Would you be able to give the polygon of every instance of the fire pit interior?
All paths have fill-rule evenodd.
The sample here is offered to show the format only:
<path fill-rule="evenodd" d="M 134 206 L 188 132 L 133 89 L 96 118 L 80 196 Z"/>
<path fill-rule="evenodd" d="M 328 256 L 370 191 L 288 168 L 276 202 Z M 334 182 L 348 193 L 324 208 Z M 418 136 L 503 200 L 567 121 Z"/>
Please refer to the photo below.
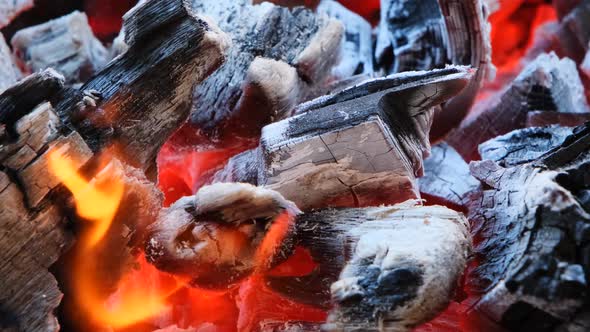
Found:
<path fill-rule="evenodd" d="M 338 0 L 0 0 L 0 321 L 1 332 L 362 332 L 366 331 L 417 332 L 590 331 L 590 0 Z"/>

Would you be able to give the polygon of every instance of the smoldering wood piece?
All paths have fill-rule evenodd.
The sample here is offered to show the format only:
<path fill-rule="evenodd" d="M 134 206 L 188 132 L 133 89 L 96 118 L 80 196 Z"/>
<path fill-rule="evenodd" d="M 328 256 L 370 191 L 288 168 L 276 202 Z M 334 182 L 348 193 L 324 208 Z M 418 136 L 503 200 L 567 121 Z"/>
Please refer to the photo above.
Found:
<path fill-rule="evenodd" d="M 203 187 L 193 196 L 182 198 L 167 209 L 163 209 L 155 223 L 149 227 L 145 250 L 147 260 L 160 270 L 189 278 L 191 284 L 200 287 L 225 289 L 250 275 L 259 267 L 266 271 L 267 266 L 258 266 L 257 249 L 261 244 L 271 224 L 282 214 L 287 214 L 293 217 L 300 212 L 293 203 L 286 200 L 277 192 L 267 189 L 246 184 L 234 183 L 222 183 Z M 285 253 L 279 250 L 275 253 L 271 253 L 272 260 L 284 259 Z M 292 226 L 288 220 L 285 231 L 289 233 Z"/>
<path fill-rule="evenodd" d="M 341 45 L 340 59 L 339 63 L 332 71 L 333 76 L 338 80 L 347 79 L 355 75 L 366 74 L 371 74 L 374 72 L 373 59 L 373 51 L 372 28 L 369 22 L 359 15 L 351 11 L 336 1 L 332 0 L 322 0 L 316 11 L 339 20 L 343 23 L 344 27 L 343 41 Z"/>
<path fill-rule="evenodd" d="M 93 34 L 85 13 L 76 11 L 70 14 L 39 25 L 26 28 L 17 32 L 11 41 L 15 57 L 19 62 L 20 67 L 24 69 L 26 73 L 31 73 L 52 68 L 63 74 L 69 84 L 82 83 L 86 81 L 108 63 L 108 51 Z"/>
<path fill-rule="evenodd" d="M 582 125 L 590 120 L 590 113 L 571 113 L 547 111 L 532 111 L 527 113 L 526 127 L 542 127 L 546 126 L 557 125 L 569 127 L 576 127 Z"/>
<path fill-rule="evenodd" d="M 361 209 L 324 209 L 301 215 L 296 222 L 295 242 L 309 249 L 318 266 L 309 277 L 267 277 L 267 284 L 286 297 L 317 305 L 328 305 L 331 298 L 335 307 L 330 313 L 326 330 L 341 331 L 406 331 L 432 318 L 446 307 L 463 272 L 471 247 L 468 222 L 461 214 L 441 206 L 420 207 L 414 200 L 393 206 Z M 313 277 L 315 284 L 307 282 Z"/>
<path fill-rule="evenodd" d="M 224 168 L 216 173 L 213 178 L 213 183 L 229 183 L 233 182 L 244 183 L 248 183 L 254 185 L 258 185 L 258 175 L 259 167 L 261 164 L 259 148 L 251 150 L 249 150 L 232 157 Z"/>
<path fill-rule="evenodd" d="M 539 158 L 535 163 L 536 165 L 553 170 L 558 170 L 582 164 L 590 155 L 589 150 L 590 152 L 590 123 L 586 123 L 585 125 L 577 127 L 573 130 L 573 134 L 566 139 L 563 144 Z"/>
<path fill-rule="evenodd" d="M 511 330 L 527 330 L 534 327 L 543 326 L 549 331 L 561 322 L 568 321 L 580 309 L 587 299 L 587 279 L 589 255 L 587 230 L 590 226 L 590 213 L 580 204 L 579 195 L 589 188 L 590 182 L 582 174 L 588 174 L 589 165 L 587 160 L 563 167 L 557 172 L 527 164 L 505 169 L 492 161 L 474 162 L 470 165 L 472 174 L 488 186 L 475 201 L 469 216 L 474 228 L 474 236 L 483 240 L 476 247 L 479 265 L 469 280 L 483 293 L 475 308 Z"/>
<path fill-rule="evenodd" d="M 508 88 L 487 100 L 481 102 L 460 125 L 460 126 L 447 136 L 447 142 L 452 146 L 467 160 L 476 159 L 478 145 L 497 136 L 505 134 L 513 130 L 525 127 L 528 112 L 535 111 L 547 111 L 563 113 L 586 113 L 590 112 L 584 92 L 584 88 L 579 78 L 576 64 L 568 58 L 560 59 L 553 53 L 541 55 L 527 66 Z"/>
<path fill-rule="evenodd" d="M 298 109 L 299 115 L 267 126 L 263 130 L 260 147 L 262 163 L 257 183 L 279 192 L 304 210 L 320 207 L 333 206 L 355 207 L 376 204 L 392 204 L 420 196 L 414 179 L 423 173 L 423 158 L 429 154 L 430 146 L 428 135 L 433 107 L 447 100 L 461 91 L 469 81 L 471 74 L 465 67 L 451 67 L 443 70 L 406 73 L 369 81 L 330 96 L 326 96 L 302 105 Z"/>
<path fill-rule="evenodd" d="M 556 9 L 559 19 L 561 20 L 575 8 L 582 1 L 580 0 L 553 0 L 552 3 L 553 7 Z"/>
<path fill-rule="evenodd" d="M 503 167 L 511 167 L 531 162 L 536 160 L 550 151 L 562 145 L 569 136 L 573 134 L 573 128 L 554 126 L 549 127 L 539 127 L 516 130 L 483 143 L 479 147 L 479 153 L 483 160 L 491 160 Z"/>
<path fill-rule="evenodd" d="M 64 83 L 64 77 L 51 69 L 49 69 L 42 72 L 30 75 L 4 91 L 0 96 L 0 123 L 4 124 L 9 132 L 13 132 L 12 126 L 21 118 L 30 112 L 40 104 L 56 95 L 63 89 Z"/>
<path fill-rule="evenodd" d="M 439 1 L 433 0 L 423 1 L 381 0 L 381 16 L 375 56 L 377 63 L 389 73 L 413 70 L 425 70 L 442 67 L 447 64 L 470 65 L 478 71 L 468 87 L 458 96 L 443 106 L 444 111 L 435 115 L 435 125 L 431 136 L 437 140 L 461 122 L 472 104 L 477 92 L 485 79 L 494 74 L 491 59 L 490 27 L 487 21 L 487 10 L 482 0 L 448 1 Z"/>
<path fill-rule="evenodd" d="M 0 93 L 4 92 L 8 88 L 13 85 L 22 77 L 22 73 L 20 71 L 17 67 L 12 58 L 12 54 L 3 36 L 0 36 Z"/>
<path fill-rule="evenodd" d="M 560 42 L 561 47 L 567 57 L 568 56 L 579 64 L 583 59 L 586 51 L 588 51 L 588 47 L 590 40 L 590 1 L 586 0 L 582 0 L 560 21 L 560 27 L 557 34 Z"/>
<path fill-rule="evenodd" d="M 0 0 L 0 29 L 6 26 L 21 13 L 33 7 L 34 5 L 34 0 Z"/>
<path fill-rule="evenodd" d="M 322 332 L 322 324 L 318 323 L 302 322 L 291 322 L 293 321 L 285 322 L 277 322 L 267 321 L 261 323 L 260 332 Z"/>
<path fill-rule="evenodd" d="M 575 316 L 571 321 L 562 324 L 555 329 L 555 332 L 582 332 L 590 330 L 590 308 L 586 307 L 586 308 L 582 310 L 577 314 Z"/>
<path fill-rule="evenodd" d="M 437 201 L 442 199 L 442 203 L 450 203 L 457 207 L 464 208 L 468 202 L 468 195 L 479 187 L 479 182 L 470 175 L 468 164 L 462 158 L 452 147 L 443 142 L 432 147 L 431 154 L 424 162 L 424 176 L 418 179 L 419 188 L 423 198 L 427 199 L 431 198 Z"/>
<path fill-rule="evenodd" d="M 196 15 L 188 2 L 182 0 L 144 1 L 124 16 L 125 41 L 129 48 L 125 53 L 112 61 L 78 90 L 71 90 L 55 99 L 55 108 L 62 121 L 82 135 L 94 152 L 116 143 L 122 161 L 143 169 L 153 168 L 155 158 L 161 146 L 168 138 L 186 119 L 190 111 L 190 96 L 193 86 L 207 77 L 224 62 L 224 53 L 229 43 L 226 35 L 215 26 Z"/>
<path fill-rule="evenodd" d="M 214 3 L 206 0 L 195 1 L 197 10 L 218 19 L 221 28 L 226 31 L 231 31 L 234 44 L 229 52 L 227 62 L 194 90 L 191 124 L 212 138 L 222 138 L 226 135 L 248 137 L 257 136 L 264 125 L 287 117 L 296 105 L 323 92 L 322 88 L 331 75 L 332 69 L 337 62 L 342 40 L 343 28 L 341 23 L 336 20 L 314 14 L 311 10 L 299 7 L 292 10 L 267 3 L 251 6 L 247 1 L 237 2 L 227 0 Z"/>

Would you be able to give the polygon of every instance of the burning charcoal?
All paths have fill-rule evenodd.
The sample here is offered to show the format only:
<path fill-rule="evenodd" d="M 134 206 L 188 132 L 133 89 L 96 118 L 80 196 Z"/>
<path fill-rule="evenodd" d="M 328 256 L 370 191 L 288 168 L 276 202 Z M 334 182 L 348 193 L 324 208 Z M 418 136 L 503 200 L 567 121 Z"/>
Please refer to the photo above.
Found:
<path fill-rule="evenodd" d="M 581 1 L 582 0 L 553 0 L 552 2 L 557 12 L 560 19 L 561 20 L 562 19 L 574 9 Z"/>
<path fill-rule="evenodd" d="M 586 126 L 575 129 L 573 135 L 567 138 L 561 147 L 554 149 L 531 163 L 505 168 L 492 161 L 475 162 L 471 166 L 472 174 L 487 185 L 481 192 L 470 213 L 470 218 L 474 224 L 476 236 L 485 240 L 476 246 L 480 264 L 473 276 L 474 283 L 484 294 L 476 305 L 476 309 L 512 330 L 527 330 L 534 329 L 548 331 L 561 322 L 568 322 L 587 300 L 589 251 L 586 230 L 590 224 L 590 215 L 581 202 L 590 185 L 587 174 L 589 170 L 590 129 Z M 536 329 L 542 325 L 545 329 Z"/>
<path fill-rule="evenodd" d="M 0 93 L 4 92 L 6 89 L 15 84 L 22 75 L 19 69 L 18 69 L 13 61 L 11 52 L 3 36 L 0 36 Z"/>
<path fill-rule="evenodd" d="M 149 262 L 161 270 L 178 275 L 189 277 L 194 285 L 202 287 L 224 288 L 252 274 L 256 269 L 261 268 L 258 253 L 264 245 L 265 236 L 275 222 L 280 223 L 281 215 L 295 216 L 299 211 L 294 204 L 286 200 L 279 194 L 271 190 L 256 187 L 246 184 L 226 183 L 203 187 L 195 196 L 183 198 L 161 213 L 156 223 L 151 226 L 150 235 L 146 243 L 146 254 Z M 288 233 L 291 226 L 286 223 L 284 231 Z"/>
<path fill-rule="evenodd" d="M 467 160 L 476 159 L 477 147 L 482 142 L 507 133 L 513 130 L 525 127 L 528 112 L 535 111 L 545 111 L 569 113 L 586 113 L 590 112 L 579 76 L 574 62 L 568 59 L 560 59 L 554 53 L 540 55 L 534 62 L 530 63 L 506 90 L 479 105 L 446 140 Z"/>
<path fill-rule="evenodd" d="M 97 75 L 79 91 L 64 88 L 64 78 L 51 69 L 31 75 L 0 94 L 0 171 L 0 258 L 4 263 L 1 268 L 0 329 L 24 331 L 56 331 L 59 327 L 54 315 L 62 296 L 55 278 L 48 271 L 73 243 L 71 224 L 88 224 L 73 215 L 71 197 L 49 166 L 53 151 L 58 151 L 76 161 L 72 171 L 81 177 L 90 176 L 101 170 L 107 156 L 114 150 L 130 160 L 120 163 L 126 176 L 122 198 L 130 210 L 121 211 L 119 217 L 126 220 L 113 229 L 108 238 L 110 252 L 106 256 L 118 256 L 115 266 L 124 267 L 133 248 L 141 240 L 143 223 L 149 223 L 161 204 L 161 193 L 145 177 L 144 170 L 149 169 L 161 145 L 176 128 L 188 117 L 190 93 L 194 83 L 203 79 L 223 62 L 223 52 L 227 45 L 223 34 L 199 18 L 180 0 L 158 0 L 144 3 L 126 16 L 125 21 L 129 50 Z M 120 272 L 107 262 L 107 268 L 92 277 L 111 273 L 107 279 L 116 279 Z M 100 279 L 108 286 L 117 281 Z M 152 93 L 157 85 L 159 94 Z M 115 163 L 111 158 L 106 165 Z"/>
<path fill-rule="evenodd" d="M 574 127 L 582 125 L 590 120 L 590 113 L 569 113 L 561 112 L 559 113 L 551 111 L 533 111 L 527 113 L 526 127 L 541 127 L 545 126 L 558 125 L 568 127 Z"/>
<path fill-rule="evenodd" d="M 342 44 L 341 57 L 339 64 L 333 70 L 333 76 L 338 80 L 347 79 L 355 75 L 366 74 L 372 74 L 374 70 L 373 65 L 373 52 L 372 29 L 370 23 L 356 13 L 354 13 L 336 1 L 332 0 L 322 0 L 317 10 L 318 13 L 327 15 L 341 21 L 344 25 L 345 30 L 343 35 L 344 41 Z"/>
<path fill-rule="evenodd" d="M 34 6 L 34 0 L 0 0 L 0 29 L 6 26 L 22 12 L 26 11 Z"/>
<path fill-rule="evenodd" d="M 124 18 L 125 39 L 129 49 L 81 87 L 79 91 L 71 90 L 55 102 L 57 113 L 81 134 L 95 151 L 111 145 L 116 141 L 121 160 L 143 169 L 155 169 L 155 158 L 160 148 L 168 138 L 186 119 L 190 111 L 190 93 L 195 83 L 203 80 L 222 64 L 228 44 L 227 36 L 212 25 L 194 14 L 193 9 L 185 1 L 177 0 L 143 2 L 127 13 Z M 162 11 L 169 14 L 151 16 Z M 154 89 L 158 90 L 157 94 L 153 93 Z"/>
<path fill-rule="evenodd" d="M 413 70 L 427 70 L 442 67 L 447 64 L 470 65 L 478 70 L 473 80 L 464 92 L 443 106 L 444 111 L 436 114 L 432 135 L 433 139 L 443 137 L 448 131 L 460 123 L 470 107 L 484 79 L 492 74 L 491 55 L 491 47 L 485 5 L 481 0 L 455 1 L 443 1 L 429 0 L 423 1 L 381 0 L 381 19 L 375 56 L 379 65 L 389 73 Z M 471 41 L 466 45 L 465 40 Z"/>
<path fill-rule="evenodd" d="M 213 179 L 213 183 L 232 183 L 230 182 L 248 183 L 254 185 L 258 185 L 258 167 L 261 163 L 259 158 L 260 154 L 258 149 L 252 149 L 254 150 L 249 150 L 231 158 L 223 169 L 216 173 Z"/>
<path fill-rule="evenodd" d="M 514 131 L 502 136 L 499 136 L 489 141 L 482 143 L 479 147 L 479 152 L 483 160 L 491 160 L 503 167 L 511 167 L 530 162 L 535 160 L 554 148 L 561 146 L 564 142 L 573 132 L 573 128 L 554 126 L 552 127 L 546 127 L 528 128 Z"/>
<path fill-rule="evenodd" d="M 373 204 L 396 203 L 419 196 L 415 179 L 423 173 L 422 158 L 431 152 L 428 135 L 432 113 L 432 108 L 460 92 L 467 84 L 472 74 L 463 67 L 452 67 L 442 70 L 408 73 L 369 81 L 336 94 L 301 105 L 298 109 L 299 115 L 270 125 L 263 129 L 260 150 L 263 162 L 257 183 L 278 191 L 288 199 L 293 201 L 303 210 L 328 206 L 365 206 Z"/>
<path fill-rule="evenodd" d="M 218 138 L 239 136 L 244 137 L 257 136 L 264 125 L 287 117 L 296 105 L 320 93 L 334 66 L 337 62 L 342 40 L 343 28 L 339 21 L 322 16 L 317 16 L 309 10 L 302 8 L 289 9 L 266 3 L 258 5 L 249 5 L 247 1 L 237 2 L 230 0 L 215 2 L 204 0 L 195 2 L 197 10 L 218 20 L 221 28 L 232 33 L 234 45 L 230 50 L 226 64 L 196 88 L 191 123 L 209 137 Z"/>
<path fill-rule="evenodd" d="M 268 284 L 287 297 L 322 305 L 322 294 L 331 294 L 335 307 L 331 312 L 326 329 L 336 331 L 404 331 L 431 319 L 444 309 L 453 296 L 454 291 L 465 268 L 471 245 L 468 222 L 461 214 L 440 206 L 423 207 L 412 201 L 397 205 L 381 208 L 321 210 L 302 215 L 297 220 L 295 238 L 297 243 L 309 249 L 314 259 L 319 265 L 314 272 L 316 283 L 309 283 L 310 277 L 267 277 Z M 320 292 L 314 290 L 324 286 Z"/>
<path fill-rule="evenodd" d="M 89 25 L 87 15 L 76 11 L 70 14 L 43 24 L 21 30 L 14 35 L 11 42 L 14 50 L 15 56 L 19 61 L 19 65 L 28 73 L 36 72 L 50 67 L 55 69 L 65 76 L 69 84 L 84 82 L 107 64 L 107 51 L 99 40 L 95 38 Z"/>
<path fill-rule="evenodd" d="M 457 207 L 465 207 L 468 201 L 468 194 L 475 190 L 479 187 L 479 182 L 470 175 L 468 165 L 452 147 L 445 143 L 436 144 L 432 149 L 431 156 L 424 161 L 424 176 L 418 180 L 420 191 L 427 200 L 434 199 L 435 203 L 442 199 L 441 203 L 451 204 Z"/>

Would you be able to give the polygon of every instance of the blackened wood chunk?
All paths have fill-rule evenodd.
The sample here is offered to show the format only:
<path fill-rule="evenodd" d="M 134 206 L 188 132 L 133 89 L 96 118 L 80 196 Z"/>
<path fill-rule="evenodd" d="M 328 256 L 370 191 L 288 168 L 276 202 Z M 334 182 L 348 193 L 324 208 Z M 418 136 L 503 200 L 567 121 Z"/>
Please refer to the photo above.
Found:
<path fill-rule="evenodd" d="M 77 11 L 70 14 L 54 20 L 18 31 L 11 40 L 15 56 L 18 60 L 20 67 L 24 69 L 26 73 L 32 73 L 52 67 L 66 77 L 67 83 L 71 84 L 84 82 L 108 63 L 108 51 L 93 34 L 86 14 Z"/>
<path fill-rule="evenodd" d="M 77 91 L 73 91 L 57 100 L 55 107 L 63 121 L 82 135 L 95 152 L 116 143 L 122 160 L 142 169 L 153 167 L 153 162 L 161 146 L 168 138 L 186 119 L 190 111 L 192 86 L 204 79 L 222 64 L 224 57 L 224 52 L 228 45 L 227 37 L 213 25 L 196 16 L 187 1 L 178 0 L 143 2 L 126 14 L 124 26 L 128 50 L 113 61 Z"/>
<path fill-rule="evenodd" d="M 481 193 L 480 198 L 475 200 L 469 217 L 474 225 L 474 235 L 483 240 L 476 247 L 479 265 L 471 279 L 484 294 L 475 307 L 495 320 L 514 330 L 527 330 L 541 326 L 548 331 L 561 321 L 568 321 L 582 306 L 586 300 L 589 256 L 587 231 L 590 227 L 590 213 L 581 205 L 578 197 L 589 188 L 590 182 L 584 174 L 588 174 L 588 159 L 566 164 L 563 158 L 564 163 L 559 171 L 553 171 L 527 164 L 505 169 L 492 161 L 475 162 L 471 164 L 472 174 L 488 186 Z"/>
<path fill-rule="evenodd" d="M 213 3 L 207 0 L 195 1 L 196 8 L 205 15 L 210 15 L 217 19 L 221 28 L 232 33 L 233 45 L 229 52 L 227 62 L 217 71 L 195 89 L 191 123 L 211 138 L 233 137 L 237 136 L 248 137 L 257 136 L 264 125 L 287 117 L 297 104 L 323 93 L 322 87 L 331 75 L 332 69 L 337 62 L 342 41 L 343 29 L 342 24 L 336 20 L 314 14 L 312 11 L 301 7 L 290 9 L 266 3 L 255 5 L 227 0 Z"/>
<path fill-rule="evenodd" d="M 260 148 L 263 162 L 257 183 L 278 191 L 304 210 L 328 206 L 369 206 L 375 204 L 397 203 L 419 196 L 415 179 L 423 174 L 423 158 L 431 152 L 428 134 L 431 124 L 432 108 L 460 92 L 472 76 L 464 67 L 451 67 L 443 70 L 406 73 L 368 81 L 333 95 L 322 97 L 298 107 L 299 115 L 267 126 L 263 130 Z"/>
<path fill-rule="evenodd" d="M 253 149 L 239 154 L 231 158 L 223 169 L 219 171 L 215 174 L 212 182 L 217 183 L 229 183 L 233 182 L 244 183 L 248 183 L 254 185 L 258 184 L 259 165 L 261 164 L 259 149 Z"/>
<path fill-rule="evenodd" d="M 547 126 L 556 125 L 568 127 L 576 127 L 582 125 L 590 120 L 590 113 L 571 113 L 547 111 L 533 111 L 527 113 L 526 127 L 543 127 Z"/>
<path fill-rule="evenodd" d="M 34 0 L 0 0 L 0 28 L 7 26 L 13 20 L 22 12 L 28 10 L 34 6 Z"/>
<path fill-rule="evenodd" d="M 573 128 L 555 126 L 550 127 L 544 127 L 528 128 L 514 131 L 483 143 L 479 147 L 479 152 L 483 160 L 490 160 L 494 161 L 503 167 L 510 167 L 534 161 L 553 149 L 562 145 L 569 136 L 573 134 Z"/>
<path fill-rule="evenodd" d="M 430 319 L 446 307 L 463 272 L 471 247 L 468 222 L 461 214 L 440 206 L 422 207 L 412 200 L 395 206 L 361 209 L 324 209 L 301 215 L 296 221 L 295 243 L 307 247 L 318 266 L 309 277 L 267 277 L 270 286 L 288 297 L 312 304 L 322 305 L 326 295 L 331 296 L 334 306 L 325 329 L 337 331 L 404 331 Z M 313 284 L 307 283 L 314 275 L 317 283 Z M 324 288 L 320 291 L 310 292 L 319 286 Z"/>
<path fill-rule="evenodd" d="M 6 126 L 8 131 L 13 130 L 12 126 L 21 118 L 32 111 L 36 107 L 43 102 L 53 97 L 63 90 L 64 82 L 64 77 L 51 69 L 42 72 L 31 75 L 7 89 L 0 95 L 0 122 Z"/>
<path fill-rule="evenodd" d="M 574 60 L 578 63 L 582 60 L 588 48 L 590 40 L 590 1 L 586 0 L 581 0 L 578 5 L 573 8 L 560 22 L 560 27 L 558 34 L 562 48 L 566 55 Z"/>
<path fill-rule="evenodd" d="M 526 126 L 528 112 L 537 111 L 547 111 L 563 113 L 586 113 L 590 112 L 584 93 L 584 88 L 579 78 L 577 68 L 574 62 L 566 58 L 560 59 L 554 54 L 541 54 L 536 60 L 529 64 L 507 89 L 477 105 L 473 112 L 462 122 L 460 126 L 447 137 L 448 143 L 452 146 L 468 161 L 477 158 L 477 148 L 479 144 L 495 137 Z"/>
<path fill-rule="evenodd" d="M 323 0 L 317 8 L 317 12 L 337 19 L 343 23 L 344 29 L 342 48 L 339 63 L 333 70 L 333 75 L 335 79 L 340 80 L 347 79 L 354 75 L 367 74 L 371 74 L 374 72 L 373 59 L 373 51 L 372 28 L 369 22 L 362 17 L 346 8 L 335 0 Z"/>
<path fill-rule="evenodd" d="M 418 179 L 419 188 L 423 198 L 427 199 L 431 198 L 436 201 L 440 200 L 444 203 L 450 203 L 455 206 L 464 208 L 467 204 L 469 194 L 478 188 L 480 184 L 477 180 L 470 175 L 469 166 L 462 158 L 452 147 L 445 143 L 441 143 L 432 147 L 431 154 L 424 162 L 424 176 Z"/>

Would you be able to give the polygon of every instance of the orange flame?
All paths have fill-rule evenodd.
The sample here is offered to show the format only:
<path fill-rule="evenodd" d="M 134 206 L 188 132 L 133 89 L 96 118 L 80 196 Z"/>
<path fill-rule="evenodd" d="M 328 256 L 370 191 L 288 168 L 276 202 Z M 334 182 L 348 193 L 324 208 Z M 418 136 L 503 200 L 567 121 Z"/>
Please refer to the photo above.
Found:
<path fill-rule="evenodd" d="M 139 284 L 131 285 L 119 285 L 118 292 L 111 296 L 105 295 L 101 292 L 101 281 L 96 277 L 98 270 L 98 263 L 101 252 L 99 245 L 107 234 L 112 224 L 124 194 L 125 187 L 120 168 L 115 167 L 112 162 L 91 181 L 87 181 L 77 170 L 75 163 L 64 155 L 61 149 L 49 153 L 49 169 L 67 188 L 73 195 L 76 205 L 76 211 L 79 216 L 92 222 L 91 226 L 81 234 L 79 247 L 74 258 L 73 278 L 74 296 L 79 309 L 83 310 L 95 323 L 112 328 L 122 328 L 138 323 L 166 310 L 167 306 L 166 299 L 181 287 L 178 282 L 174 285 L 160 289 L 146 288 Z"/>

